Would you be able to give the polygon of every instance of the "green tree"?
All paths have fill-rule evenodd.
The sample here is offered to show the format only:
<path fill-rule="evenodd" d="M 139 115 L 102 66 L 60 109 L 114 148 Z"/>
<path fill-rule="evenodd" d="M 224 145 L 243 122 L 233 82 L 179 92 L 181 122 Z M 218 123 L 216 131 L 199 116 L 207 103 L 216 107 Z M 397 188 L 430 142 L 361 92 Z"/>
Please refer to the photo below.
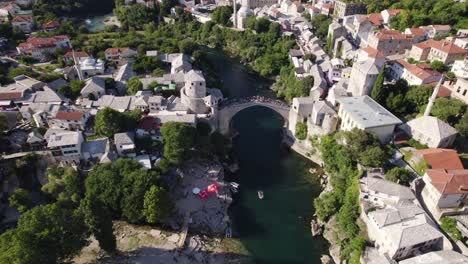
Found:
<path fill-rule="evenodd" d="M 39 77 L 39 74 L 35 72 L 30 68 L 26 68 L 18 67 L 9 70 L 8 77 L 11 81 L 12 80 L 16 77 L 22 75 L 26 75 L 30 77 L 35 78 Z"/>
<path fill-rule="evenodd" d="M 295 137 L 300 140 L 303 140 L 307 138 L 307 124 L 302 122 L 298 122 L 296 123 L 295 132 Z"/>
<path fill-rule="evenodd" d="M 314 202 L 315 212 L 319 220 L 323 222 L 327 221 L 330 216 L 336 213 L 337 209 L 340 206 L 339 201 L 336 196 L 334 192 L 327 192 L 315 199 Z"/>
<path fill-rule="evenodd" d="M 162 159 L 158 161 L 156 165 L 156 169 L 162 174 L 167 174 L 170 170 L 170 162 L 166 159 Z"/>
<path fill-rule="evenodd" d="M 263 17 L 256 19 L 255 27 L 255 31 L 258 33 L 263 33 L 268 32 L 270 24 L 270 21 L 267 19 Z"/>
<path fill-rule="evenodd" d="M 116 133 L 120 132 L 121 128 L 121 114 L 117 111 L 109 107 L 105 107 L 104 109 L 98 111 L 95 118 L 95 122 L 94 129 L 96 134 L 101 136 L 110 137 Z"/>
<path fill-rule="evenodd" d="M 143 210 L 143 201 L 145 197 L 145 193 L 154 185 L 157 179 L 157 175 L 153 171 L 150 175 L 145 169 L 141 168 L 140 169 L 129 174 L 123 175 L 122 184 L 122 201 L 121 199 L 122 216 L 126 218 L 129 222 L 134 223 L 140 222 L 144 219 Z M 154 177 L 147 177 L 152 176 Z"/>
<path fill-rule="evenodd" d="M 11 207 L 15 207 L 18 211 L 18 212 L 23 213 L 27 211 L 28 209 L 32 207 L 32 202 L 30 198 L 29 199 L 29 194 L 27 190 L 21 188 L 17 188 L 14 192 L 9 198 L 8 201 Z"/>
<path fill-rule="evenodd" d="M 385 179 L 393 182 L 397 182 L 400 184 L 408 186 L 411 178 L 411 173 L 407 169 L 398 167 L 394 167 L 385 173 Z"/>
<path fill-rule="evenodd" d="M 431 110 L 431 115 L 432 115 L 448 123 L 453 126 L 458 123 L 458 121 L 462 116 L 466 109 L 466 105 L 461 101 L 457 99 L 437 98 Z"/>
<path fill-rule="evenodd" d="M 78 175 L 77 171 L 71 167 L 59 167 L 55 165 L 48 168 L 46 172 L 47 183 L 42 186 L 41 190 L 46 193 L 54 197 L 57 201 L 67 203 L 71 202 L 75 204 L 78 204 L 83 194 L 83 185 L 82 181 Z"/>
<path fill-rule="evenodd" d="M 138 91 L 143 90 L 143 85 L 142 83 L 137 76 L 133 76 L 128 80 L 126 84 L 127 88 L 127 94 L 131 95 L 135 95 Z"/>
<path fill-rule="evenodd" d="M 359 161 L 363 166 L 370 167 L 382 167 L 384 163 L 386 157 L 386 153 L 378 146 L 367 148 L 364 151 L 359 154 Z"/>
<path fill-rule="evenodd" d="M 229 25 L 230 21 L 230 17 L 232 16 L 232 7 L 230 6 L 219 6 L 213 11 L 211 15 L 212 21 L 218 24 L 225 26 Z"/>
<path fill-rule="evenodd" d="M 442 217 L 440 220 L 441 223 L 440 226 L 444 231 L 450 235 L 450 237 L 456 241 L 460 240 L 462 239 L 462 235 L 460 231 L 457 229 L 456 224 L 456 220 L 452 218 L 446 217 Z"/>
<path fill-rule="evenodd" d="M 55 204 L 44 205 L 38 206 L 24 213 L 19 219 L 17 227 L 6 232 L 0 236 L 0 263 L 63 263 L 68 261 L 80 252 L 81 248 L 87 244 L 88 230 L 83 220 L 83 216 L 77 212 L 59 207 Z"/>
<path fill-rule="evenodd" d="M 385 67 L 382 67 L 382 68 L 379 74 L 376 79 L 372 89 L 371 96 L 374 100 L 380 104 L 384 103 L 385 101 L 384 81 L 385 75 Z"/>
<path fill-rule="evenodd" d="M 455 126 L 455 127 L 460 134 L 465 137 L 468 137 L 468 111 L 467 111 Z"/>
<path fill-rule="evenodd" d="M 112 217 L 107 207 L 97 198 L 92 195 L 88 195 L 83 199 L 81 201 L 79 210 L 84 216 L 85 222 L 99 243 L 99 246 L 105 251 L 109 253 L 113 253 L 116 251 L 117 247 L 115 235 L 113 233 L 113 228 Z"/>
<path fill-rule="evenodd" d="M 314 15 L 311 22 L 315 35 L 323 41 L 327 38 L 328 34 L 328 28 L 332 21 L 331 19 L 326 16 L 322 14 L 317 14 L 319 15 Z"/>
<path fill-rule="evenodd" d="M 406 95 L 406 98 L 409 102 L 413 108 L 417 109 L 417 113 L 423 110 L 433 92 L 433 87 L 428 85 L 421 85 L 419 86 L 414 86 L 410 87 Z"/>
<path fill-rule="evenodd" d="M 189 150 L 194 146 L 195 140 L 196 129 L 189 125 L 181 123 L 169 122 L 164 124 L 160 130 L 163 139 L 164 147 L 164 157 L 168 159 L 172 163 L 176 164 L 180 164 L 183 160 Z"/>
<path fill-rule="evenodd" d="M 168 192 L 164 189 L 160 187 L 156 186 L 152 186 L 146 193 L 144 197 L 144 205 L 143 214 L 145 215 L 147 222 L 152 224 L 161 222 L 162 220 L 170 214 L 173 207 L 173 204 L 169 197 Z"/>
<path fill-rule="evenodd" d="M 71 80 L 70 83 L 70 96 L 73 98 L 75 98 L 79 96 L 83 87 L 84 87 L 86 83 L 84 81 L 78 80 Z"/>
<path fill-rule="evenodd" d="M 447 68 L 446 67 L 442 61 L 435 60 L 431 62 L 431 69 L 442 73 L 443 72 L 445 72 Z"/>
<path fill-rule="evenodd" d="M 197 44 L 191 39 L 185 39 L 179 42 L 179 48 L 180 52 L 185 54 L 192 55 L 192 54 L 197 48 Z"/>

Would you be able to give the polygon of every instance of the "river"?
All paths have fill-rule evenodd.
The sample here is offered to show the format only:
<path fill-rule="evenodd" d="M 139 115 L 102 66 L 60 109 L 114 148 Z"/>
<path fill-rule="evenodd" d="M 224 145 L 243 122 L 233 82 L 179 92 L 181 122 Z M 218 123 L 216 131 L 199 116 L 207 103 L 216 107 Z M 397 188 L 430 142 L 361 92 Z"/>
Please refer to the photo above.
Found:
<path fill-rule="evenodd" d="M 313 201 L 321 192 L 320 183 L 317 175 L 309 173 L 309 169 L 318 165 L 282 145 L 282 130 L 284 122 L 279 114 L 265 107 L 251 107 L 240 112 L 232 119 L 232 126 L 239 133 L 233 140 L 233 148 L 234 156 L 238 159 L 240 170 L 231 178 L 240 184 L 239 193 L 234 196 L 234 202 L 230 208 L 233 224 L 233 236 L 238 238 L 252 255 L 255 264 L 284 264 L 321 263 L 320 258 L 323 254 L 327 254 L 329 243 L 322 237 L 311 237 L 310 222 L 314 213 Z M 230 97 L 243 97 L 255 95 L 274 97 L 273 93 L 264 87 L 271 86 L 271 82 L 247 71 L 245 67 L 235 60 L 218 51 L 211 49 L 207 49 L 207 58 L 216 72 L 216 77 L 222 79 L 223 88 L 228 91 Z M 263 200 L 258 199 L 257 190 L 262 190 L 265 196 Z"/>
<path fill-rule="evenodd" d="M 255 263 L 288 263 L 292 264 L 307 263 L 320 263 L 320 256 L 327 253 L 328 243 L 321 237 L 311 237 L 310 223 L 313 213 L 313 200 L 321 191 L 318 177 L 308 172 L 309 168 L 318 166 L 282 145 L 282 129 L 283 121 L 281 116 L 272 110 L 262 107 L 252 107 L 242 111 L 235 116 L 232 122 L 233 127 L 239 134 L 233 139 L 234 153 L 239 162 L 240 169 L 235 179 L 240 185 L 240 189 L 231 208 L 233 219 L 234 235 L 239 237 L 243 245 L 252 253 Z M 264 193 L 264 200 L 259 200 L 257 193 L 261 189 Z"/>
<path fill-rule="evenodd" d="M 234 196 L 234 202 L 230 208 L 233 224 L 233 236 L 238 238 L 252 255 L 254 263 L 265 264 L 284 264 L 321 263 L 320 256 L 328 253 L 328 242 L 321 236 L 313 238 L 311 234 L 310 221 L 314 213 L 313 200 L 321 191 L 320 183 L 317 175 L 309 173 L 309 169 L 318 165 L 302 157 L 282 144 L 283 121 L 281 116 L 272 110 L 262 107 L 251 107 L 240 112 L 232 119 L 232 126 L 239 133 L 233 140 L 233 148 L 234 156 L 238 159 L 240 170 L 232 179 L 240 184 L 239 193 Z M 229 97 L 244 97 L 258 95 L 274 97 L 273 93 L 265 88 L 271 86 L 271 81 L 259 77 L 249 71 L 235 60 L 218 51 L 211 49 L 206 49 L 207 57 L 211 65 L 210 69 L 215 69 L 216 78 L 222 79 L 223 90 L 229 92 Z M 262 190 L 265 196 L 263 200 L 258 199 L 257 190 Z"/>

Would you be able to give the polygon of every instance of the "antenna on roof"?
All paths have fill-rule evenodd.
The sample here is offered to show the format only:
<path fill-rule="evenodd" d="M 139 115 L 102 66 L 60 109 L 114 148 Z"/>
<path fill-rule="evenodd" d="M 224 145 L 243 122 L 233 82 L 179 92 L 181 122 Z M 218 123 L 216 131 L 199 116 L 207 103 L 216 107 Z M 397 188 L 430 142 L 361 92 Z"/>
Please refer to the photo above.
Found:
<path fill-rule="evenodd" d="M 424 113 L 424 116 L 429 116 L 433 105 L 436 99 L 439 92 L 439 91 L 444 79 L 444 77 L 443 75 L 437 84 L 434 90 L 432 95 L 429 99 L 429 101 Z"/>

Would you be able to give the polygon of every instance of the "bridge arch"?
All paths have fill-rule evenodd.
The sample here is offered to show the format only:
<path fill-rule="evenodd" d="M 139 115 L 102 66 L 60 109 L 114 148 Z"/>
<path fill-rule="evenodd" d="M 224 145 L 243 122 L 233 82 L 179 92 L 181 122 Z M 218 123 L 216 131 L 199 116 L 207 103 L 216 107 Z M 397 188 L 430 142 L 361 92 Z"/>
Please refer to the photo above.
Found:
<path fill-rule="evenodd" d="M 274 111 L 283 117 L 284 121 L 284 126 L 288 127 L 289 112 L 290 108 L 287 106 L 279 104 L 272 102 L 266 102 L 253 101 L 249 102 L 229 105 L 222 108 L 218 110 L 218 128 L 220 132 L 224 135 L 229 135 L 230 131 L 231 126 L 230 126 L 232 118 L 238 113 L 248 108 L 258 106 L 265 107 L 270 109 Z"/>

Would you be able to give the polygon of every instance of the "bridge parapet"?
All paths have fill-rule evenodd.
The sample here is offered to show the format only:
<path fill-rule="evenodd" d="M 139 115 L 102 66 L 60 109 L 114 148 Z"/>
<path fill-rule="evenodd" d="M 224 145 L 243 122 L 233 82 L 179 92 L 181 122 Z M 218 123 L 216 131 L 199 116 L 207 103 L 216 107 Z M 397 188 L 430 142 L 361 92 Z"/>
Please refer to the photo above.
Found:
<path fill-rule="evenodd" d="M 230 124 L 233 117 L 239 112 L 247 108 L 256 106 L 260 106 L 269 108 L 281 115 L 285 121 L 285 124 L 287 127 L 290 107 L 283 102 L 276 100 L 272 100 L 267 98 L 259 97 L 255 97 L 252 99 L 245 99 L 233 101 L 226 103 L 226 101 L 222 103 L 220 108 L 218 112 L 218 129 L 222 134 L 227 135 L 230 131 Z"/>

